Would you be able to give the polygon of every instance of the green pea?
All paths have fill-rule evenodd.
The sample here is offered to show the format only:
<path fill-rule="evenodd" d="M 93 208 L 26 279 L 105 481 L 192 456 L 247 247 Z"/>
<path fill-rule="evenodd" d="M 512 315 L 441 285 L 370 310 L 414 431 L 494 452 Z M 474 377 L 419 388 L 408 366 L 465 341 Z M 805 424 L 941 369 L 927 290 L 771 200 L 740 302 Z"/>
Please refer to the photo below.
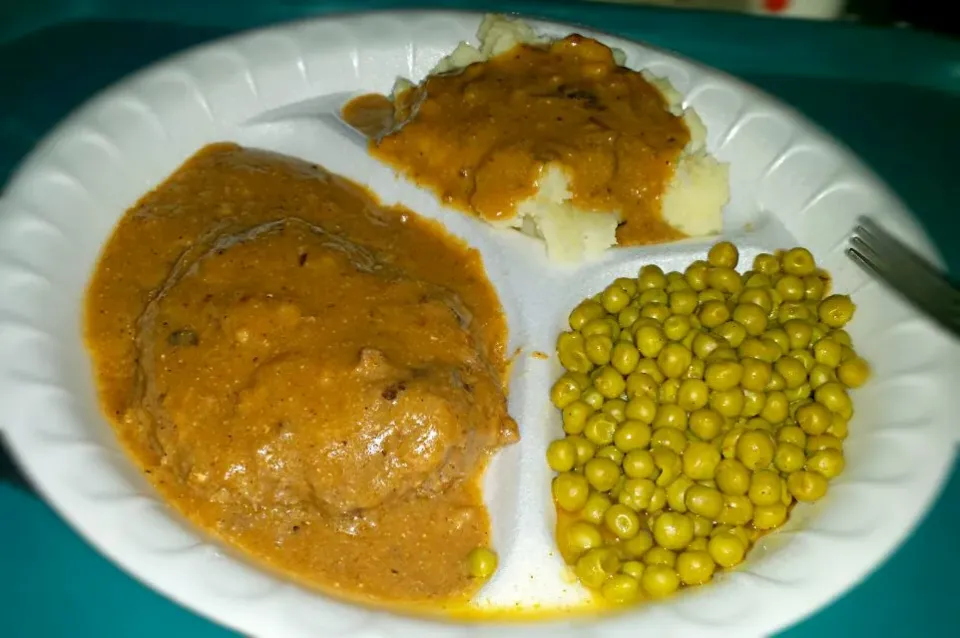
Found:
<path fill-rule="evenodd" d="M 682 550 L 693 540 L 694 536 L 693 522 L 691 518 L 678 512 L 665 512 L 656 518 L 653 531 L 654 538 L 661 547 L 672 550 Z"/>
<path fill-rule="evenodd" d="M 581 390 L 581 392 L 593 386 L 589 375 L 583 372 L 575 371 L 568 371 L 563 374 L 563 376 L 573 381 Z"/>
<path fill-rule="evenodd" d="M 628 478 L 624 483 L 622 488 L 618 496 L 618 501 L 636 511 L 645 510 L 649 508 L 657 487 L 652 480 L 644 478 Z"/>
<path fill-rule="evenodd" d="M 638 291 L 637 281 L 633 278 L 629 277 L 619 277 L 614 280 L 613 284 L 617 285 L 628 294 L 631 298 L 635 297 Z"/>
<path fill-rule="evenodd" d="M 643 561 L 647 566 L 658 565 L 671 567 L 675 566 L 677 554 L 673 551 L 658 545 L 654 545 L 643 557 Z"/>
<path fill-rule="evenodd" d="M 654 264 L 648 264 L 641 267 L 638 274 L 638 290 L 642 291 L 659 288 L 661 289 L 666 287 L 667 283 L 666 277 L 661 268 Z"/>
<path fill-rule="evenodd" d="M 806 460 L 803 449 L 791 443 L 785 442 L 781 442 L 777 447 L 774 459 L 774 464 L 779 471 L 785 474 L 789 474 L 803 468 Z"/>
<path fill-rule="evenodd" d="M 611 499 L 605 493 L 593 491 L 590 495 L 580 513 L 581 518 L 586 521 L 595 525 L 598 525 L 604 522 L 604 513 L 611 507 L 612 503 Z"/>
<path fill-rule="evenodd" d="M 639 307 L 633 306 L 626 306 L 618 315 L 618 323 L 623 330 L 630 327 L 640 318 L 640 311 Z"/>
<path fill-rule="evenodd" d="M 593 319 L 589 321 L 581 327 L 580 332 L 583 336 L 586 339 L 592 336 L 601 335 L 607 336 L 613 339 L 614 337 L 612 326 L 606 321 L 606 317 L 600 317 L 602 318 Z"/>
<path fill-rule="evenodd" d="M 604 522 L 608 530 L 621 539 L 628 539 L 632 538 L 638 534 L 640 530 L 640 520 L 637 514 L 632 510 L 626 506 L 621 504 L 614 504 L 605 511 L 604 518 Z"/>
<path fill-rule="evenodd" d="M 572 402 L 563 408 L 562 413 L 563 429 L 568 434 L 578 434 L 582 433 L 587 420 L 595 410 L 582 400 L 577 400 Z"/>
<path fill-rule="evenodd" d="M 634 332 L 634 342 L 640 353 L 647 358 L 653 358 L 657 357 L 662 349 L 667 344 L 667 339 L 661 328 L 655 325 L 644 324 L 639 326 Z"/>
<path fill-rule="evenodd" d="M 587 404 L 592 410 L 596 411 L 601 409 L 606 398 L 594 387 L 590 387 L 582 391 L 580 400 Z"/>
<path fill-rule="evenodd" d="M 635 420 L 649 425 L 653 423 L 658 409 L 657 403 L 650 395 L 642 394 L 644 395 L 635 396 L 628 401 L 625 410 L 625 415 L 628 420 Z"/>
<path fill-rule="evenodd" d="M 569 319 L 569 325 L 574 330 L 580 330 L 589 320 L 600 318 L 607 313 L 601 304 L 592 300 L 585 300 L 578 305 L 570 314 Z"/>
<path fill-rule="evenodd" d="M 637 535 L 630 539 L 625 540 L 619 545 L 625 555 L 633 559 L 639 559 L 647 553 L 654 545 L 654 541 L 651 533 L 646 530 L 640 530 Z"/>
<path fill-rule="evenodd" d="M 575 572 L 582 583 L 590 589 L 599 589 L 608 579 L 619 570 L 619 561 L 615 551 L 609 548 L 600 547 L 590 549 L 579 558 L 576 564 Z"/>
<path fill-rule="evenodd" d="M 667 496 L 665 488 L 661 486 L 657 486 L 651 496 L 647 510 L 652 513 L 658 513 L 665 508 L 667 504 Z"/>
<path fill-rule="evenodd" d="M 661 305 L 665 307 L 669 300 L 667 292 L 663 290 L 647 290 L 640 295 L 638 300 L 642 308 L 643 307 L 653 305 Z"/>
<path fill-rule="evenodd" d="M 640 359 L 640 354 L 637 348 L 631 343 L 621 341 L 613 346 L 609 358 L 610 363 L 619 373 L 625 377 L 635 370 Z"/>
<path fill-rule="evenodd" d="M 651 429 L 649 425 L 640 421 L 628 420 L 621 424 L 614 434 L 613 442 L 619 450 L 625 453 L 635 450 L 646 448 L 649 445 L 651 437 Z"/>
<path fill-rule="evenodd" d="M 612 417 L 617 423 L 621 423 L 626 420 L 626 402 L 621 399 L 610 399 L 605 401 L 601 409 L 602 412 Z"/>
<path fill-rule="evenodd" d="M 605 310 L 612 314 L 617 314 L 627 306 L 630 302 L 631 298 L 630 294 L 621 287 L 613 283 L 605 289 L 601 295 L 601 303 Z"/>
<path fill-rule="evenodd" d="M 557 351 L 559 360 L 562 366 L 569 371 L 588 372 L 592 369 L 594 364 L 587 357 L 584 345 L 585 341 L 582 335 L 578 332 L 566 332 L 560 334 L 557 341 Z"/>
<path fill-rule="evenodd" d="M 591 486 L 598 491 L 607 491 L 613 488 L 620 476 L 620 468 L 618 464 L 607 458 L 599 458 L 595 457 L 586 463 L 584 470 L 584 475 Z M 586 497 L 584 497 L 584 505 L 586 501 Z"/>
<path fill-rule="evenodd" d="M 551 390 L 551 400 L 557 408 L 562 409 L 574 401 L 580 398 L 581 390 L 577 383 L 574 380 L 567 377 L 561 377 L 553 386 Z"/>
<path fill-rule="evenodd" d="M 747 548 L 745 543 L 736 535 L 729 532 L 725 532 L 716 535 L 711 538 L 708 544 L 708 550 L 709 554 L 714 561 L 721 566 L 727 568 L 731 568 L 742 562 Z"/>
<path fill-rule="evenodd" d="M 621 566 L 620 571 L 625 574 L 639 580 L 642 576 L 645 566 L 642 562 L 634 560 L 627 560 Z"/>
<path fill-rule="evenodd" d="M 592 443 L 586 439 L 580 436 L 568 436 L 567 440 L 574 444 L 576 451 L 576 466 L 582 466 L 593 457 L 596 451 L 597 447 Z"/>
<path fill-rule="evenodd" d="M 603 458 L 611 460 L 619 466 L 624 458 L 624 453 L 615 446 L 613 445 L 607 445 L 597 450 L 595 454 L 595 458 Z"/>
<path fill-rule="evenodd" d="M 659 382 L 652 376 L 643 372 L 636 371 L 628 376 L 626 383 L 626 389 L 628 397 L 631 400 L 642 397 L 647 397 L 657 401 L 659 397 Z"/>
<path fill-rule="evenodd" d="M 593 380 L 595 388 L 606 398 L 611 399 L 620 397 L 624 392 L 626 388 L 626 382 L 623 376 L 613 368 L 608 366 L 602 366 Z M 573 397 L 574 400 L 579 397 Z"/>
<path fill-rule="evenodd" d="M 628 604 L 634 602 L 639 598 L 640 592 L 640 587 L 637 579 L 627 574 L 615 574 L 605 581 L 601 587 L 601 592 L 605 600 L 614 604 Z"/>
<path fill-rule="evenodd" d="M 561 538 L 562 542 L 561 549 L 568 560 L 574 560 L 585 552 L 593 548 L 600 547 L 603 543 L 602 534 L 597 526 L 586 521 L 574 521 L 562 530 Z"/>
<path fill-rule="evenodd" d="M 592 415 L 587 421 L 584 428 L 583 435 L 592 443 L 597 446 L 602 446 L 607 445 L 613 442 L 615 433 L 617 428 L 617 422 L 610 416 L 602 412 Z"/>
<path fill-rule="evenodd" d="M 663 565 L 649 565 L 644 571 L 641 582 L 644 591 L 653 598 L 662 598 L 674 593 L 680 587 L 680 580 L 678 575 L 674 568 Z"/>
<path fill-rule="evenodd" d="M 699 585 L 709 582 L 712 578 L 716 566 L 714 561 L 708 551 L 699 550 L 701 551 L 688 551 L 681 553 L 678 557 L 676 568 L 682 582 L 687 585 Z"/>
<path fill-rule="evenodd" d="M 663 331 L 666 337 L 672 341 L 681 341 L 687 336 L 691 329 L 691 322 L 689 316 L 674 314 L 666 319 L 663 324 Z"/>
<path fill-rule="evenodd" d="M 685 500 L 687 490 L 694 485 L 694 482 L 689 476 L 681 475 L 671 482 L 666 489 L 668 506 L 674 511 L 683 513 L 687 511 Z"/>
<path fill-rule="evenodd" d="M 613 341 L 610 336 L 598 334 L 585 338 L 584 348 L 586 355 L 591 362 L 598 366 L 609 364 L 613 345 Z"/>
<path fill-rule="evenodd" d="M 468 570 L 472 578 L 487 580 L 495 573 L 498 563 L 498 558 L 496 553 L 490 549 L 482 547 L 471 550 L 467 557 Z"/>
<path fill-rule="evenodd" d="M 587 479 L 583 475 L 571 472 L 566 472 L 557 475 L 553 481 L 553 496 L 558 506 L 562 509 L 569 512 L 576 512 L 583 508 L 590 493 L 590 486 Z"/>
<path fill-rule="evenodd" d="M 645 449 L 635 449 L 626 453 L 622 462 L 622 467 L 625 474 L 631 478 L 645 479 L 653 477 L 659 473 L 651 452 Z"/>
<path fill-rule="evenodd" d="M 577 453 L 575 445 L 566 439 L 559 439 L 550 443 L 547 450 L 547 458 L 548 464 L 555 472 L 567 472 L 573 469 L 576 463 L 577 457 Z"/>

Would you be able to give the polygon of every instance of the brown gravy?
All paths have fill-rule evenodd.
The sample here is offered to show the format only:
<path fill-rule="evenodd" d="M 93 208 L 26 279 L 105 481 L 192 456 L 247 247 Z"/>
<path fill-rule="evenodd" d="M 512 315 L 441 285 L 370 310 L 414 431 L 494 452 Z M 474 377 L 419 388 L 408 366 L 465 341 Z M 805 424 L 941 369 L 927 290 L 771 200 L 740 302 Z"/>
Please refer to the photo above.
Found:
<path fill-rule="evenodd" d="M 444 202 L 492 221 L 514 216 L 517 203 L 534 195 L 541 168 L 555 161 L 569 172 L 574 205 L 584 210 L 621 211 L 623 221 L 617 234 L 619 244 L 647 244 L 679 239 L 683 234 L 662 220 L 660 199 L 673 174 L 675 163 L 691 136 L 682 118 L 670 113 L 661 94 L 640 73 L 617 65 L 609 48 L 595 40 L 574 34 L 546 46 L 521 45 L 488 61 L 472 64 L 459 73 L 430 76 L 420 85 L 399 95 L 395 105 L 382 96 L 361 96 L 344 106 L 344 119 L 373 137 L 371 153 L 399 168 L 419 184 L 433 189 Z"/>
<path fill-rule="evenodd" d="M 472 549 L 489 545 L 489 520 L 477 485 L 488 455 L 517 438 L 516 424 L 505 412 L 506 324 L 495 292 L 485 275 L 479 254 L 431 222 L 402 209 L 381 207 L 364 188 L 302 161 L 228 144 L 207 146 L 124 215 L 107 244 L 86 295 L 86 339 L 93 357 L 102 406 L 122 439 L 159 491 L 197 525 L 303 582 L 348 598 L 393 603 L 464 601 L 480 584 L 470 579 L 465 558 Z"/>

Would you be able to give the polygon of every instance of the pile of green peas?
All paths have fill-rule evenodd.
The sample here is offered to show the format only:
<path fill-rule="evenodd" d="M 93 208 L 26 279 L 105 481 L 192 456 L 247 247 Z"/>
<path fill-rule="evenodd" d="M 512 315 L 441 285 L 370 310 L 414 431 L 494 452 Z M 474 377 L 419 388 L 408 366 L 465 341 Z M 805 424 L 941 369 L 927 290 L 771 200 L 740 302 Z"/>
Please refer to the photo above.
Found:
<path fill-rule="evenodd" d="M 732 243 L 720 242 L 682 272 L 665 273 L 656 265 L 644 265 L 636 278 L 618 278 L 600 293 L 580 303 L 569 315 L 569 329 L 557 337 L 557 355 L 565 371 L 551 388 L 551 401 L 561 412 L 565 437 L 550 443 L 546 459 L 556 474 L 551 487 L 558 513 L 557 548 L 582 583 L 615 605 L 670 595 L 681 587 L 706 584 L 718 570 L 738 566 L 759 536 L 784 524 L 794 503 L 817 501 L 827 493 L 828 482 L 844 470 L 843 442 L 854 410 L 848 391 L 867 382 L 870 366 L 856 354 L 845 326 L 856 310 L 848 295 L 830 294 L 830 278 L 804 247 L 756 256 L 751 270 L 738 274 L 739 252 Z"/>

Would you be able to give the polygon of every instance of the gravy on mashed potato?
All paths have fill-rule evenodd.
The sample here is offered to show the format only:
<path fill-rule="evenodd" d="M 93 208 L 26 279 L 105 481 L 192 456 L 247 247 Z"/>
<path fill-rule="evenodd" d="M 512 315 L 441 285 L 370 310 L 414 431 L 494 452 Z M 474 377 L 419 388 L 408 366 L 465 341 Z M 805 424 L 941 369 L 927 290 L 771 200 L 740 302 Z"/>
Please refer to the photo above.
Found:
<path fill-rule="evenodd" d="M 123 440 L 159 491 L 192 521 L 270 565 L 309 584 L 350 597 L 385 602 L 441 602 L 464 599 L 480 585 L 468 574 L 467 555 L 489 544 L 489 523 L 478 481 L 488 455 L 517 438 L 516 423 L 507 415 L 504 391 L 506 326 L 496 294 L 484 273 L 480 256 L 435 224 L 403 210 L 382 207 L 361 187 L 305 162 L 229 144 L 215 144 L 202 150 L 124 215 L 106 246 L 86 296 L 86 338 L 93 357 L 102 405 Z"/>
<path fill-rule="evenodd" d="M 693 135 L 684 114 L 669 103 L 656 80 L 618 64 L 613 50 L 595 40 L 575 34 L 553 41 L 537 40 L 523 23 L 492 15 L 480 28 L 481 52 L 464 44 L 419 85 L 400 84 L 391 99 L 375 95 L 359 97 L 344 107 L 344 119 L 373 137 L 372 153 L 404 171 L 413 180 L 434 190 L 444 202 L 468 211 L 492 223 L 510 223 L 527 216 L 533 219 L 551 249 L 564 259 L 594 252 L 589 245 L 560 246 L 566 243 L 601 242 L 603 246 L 657 243 L 718 230 L 719 209 L 726 197 L 724 172 L 717 178 L 724 183 L 708 220 L 665 214 L 664 199 Z M 551 219 L 535 210 L 538 203 L 555 203 L 569 203 Z M 599 216 L 605 227 L 585 226 L 584 217 Z M 545 201 L 537 189 L 563 193 Z M 570 215 L 579 211 L 580 223 Z"/>

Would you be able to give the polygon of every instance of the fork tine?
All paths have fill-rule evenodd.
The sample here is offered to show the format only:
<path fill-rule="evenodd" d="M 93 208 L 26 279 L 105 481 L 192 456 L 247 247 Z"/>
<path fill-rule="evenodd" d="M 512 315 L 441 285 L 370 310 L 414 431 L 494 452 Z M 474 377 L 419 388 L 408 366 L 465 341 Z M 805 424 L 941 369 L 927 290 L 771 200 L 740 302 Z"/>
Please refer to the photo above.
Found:
<path fill-rule="evenodd" d="M 893 250 L 906 257 L 909 256 L 912 261 L 927 268 L 934 269 L 927 260 L 923 259 L 911 248 L 902 242 L 881 226 L 876 221 L 869 217 L 862 216 L 857 219 L 857 227 L 855 231 L 862 236 L 871 240 L 878 245 L 883 245 L 885 249 Z"/>
<path fill-rule="evenodd" d="M 883 282 L 913 303 L 927 308 L 926 299 L 917 293 L 916 289 L 908 285 L 904 285 L 904 281 L 899 278 L 895 271 L 891 271 L 884 262 L 877 260 L 875 253 L 869 250 L 863 251 L 861 246 L 852 246 L 846 249 L 846 253 L 853 261 L 870 275 Z"/>
<path fill-rule="evenodd" d="M 946 304 L 956 297 L 956 292 L 946 279 L 912 251 L 888 235 L 881 237 L 872 234 L 861 232 L 861 228 L 857 227 L 849 243 L 864 254 L 870 253 L 875 262 L 889 264 L 890 270 L 900 278 L 907 279 L 911 289 L 918 287 L 937 298 L 937 303 Z"/>
<path fill-rule="evenodd" d="M 928 307 L 928 297 L 920 292 L 911 282 L 911 277 L 905 276 L 903 270 L 891 267 L 886 261 L 882 260 L 872 248 L 856 238 L 851 238 L 851 245 L 847 250 L 847 255 L 870 274 L 884 282 L 916 304 Z"/>
<path fill-rule="evenodd" d="M 941 271 L 928 260 L 923 258 L 913 249 L 898 239 L 869 217 L 862 216 L 857 219 L 858 225 L 854 232 L 873 244 L 880 253 L 890 252 L 891 256 L 895 255 L 914 266 L 918 270 L 934 277 L 938 284 L 943 284 L 944 292 L 952 296 L 957 294 L 956 290 L 946 281 L 946 274 Z"/>
<path fill-rule="evenodd" d="M 895 280 L 903 286 L 913 292 L 926 294 L 935 297 L 938 291 L 937 286 L 930 286 L 931 279 L 924 273 L 918 273 L 911 264 L 901 261 L 898 255 L 882 250 L 860 235 L 855 235 L 850 238 L 849 244 L 865 259 L 870 261 L 876 271 L 883 273 L 885 278 Z"/>
<path fill-rule="evenodd" d="M 864 270 L 887 284 L 903 297 L 924 311 L 933 319 L 942 326 L 955 333 L 960 332 L 960 323 L 957 313 L 951 311 L 951 308 L 940 303 L 932 303 L 937 297 L 921 293 L 915 284 L 915 280 L 905 274 L 904 270 L 892 267 L 887 263 L 878 259 L 876 254 L 869 246 L 860 242 L 856 242 L 866 249 L 866 253 L 860 251 L 858 247 L 852 246 L 845 251 L 848 257 Z"/>
<path fill-rule="evenodd" d="M 949 316 L 949 303 L 950 297 L 946 296 L 938 281 L 931 278 L 925 273 L 918 273 L 908 265 L 887 258 L 874 247 L 859 237 L 852 237 L 850 243 L 864 261 L 869 262 L 874 272 L 915 304 L 941 316 Z"/>
<path fill-rule="evenodd" d="M 869 217 L 860 217 L 850 241 L 850 247 L 847 251 L 848 256 L 863 269 L 880 278 L 950 331 L 960 337 L 960 290 L 953 286 L 946 275 L 912 249 L 899 240 Z"/>

